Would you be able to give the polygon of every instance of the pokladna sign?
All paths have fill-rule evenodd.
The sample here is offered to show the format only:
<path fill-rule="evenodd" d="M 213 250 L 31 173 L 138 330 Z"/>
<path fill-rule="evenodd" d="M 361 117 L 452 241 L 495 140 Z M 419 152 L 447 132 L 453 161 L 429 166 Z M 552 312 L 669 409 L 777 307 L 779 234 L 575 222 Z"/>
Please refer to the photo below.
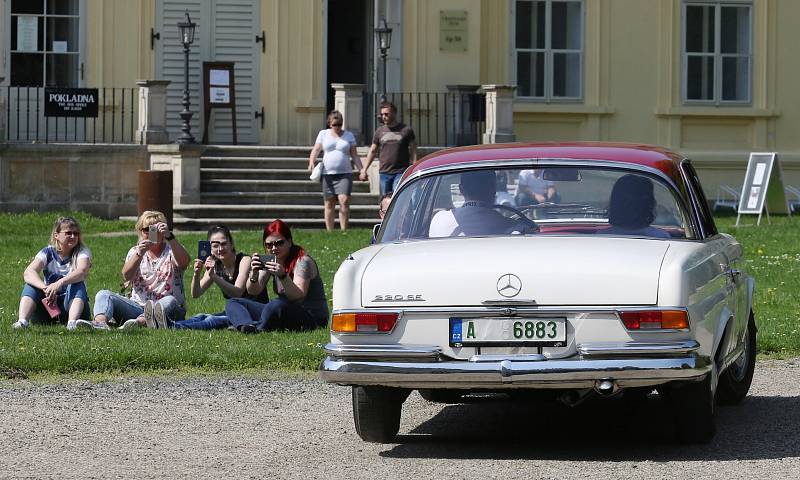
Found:
<path fill-rule="evenodd" d="M 45 90 L 45 117 L 98 117 L 98 89 L 94 88 L 53 88 L 47 87 Z"/>
<path fill-rule="evenodd" d="M 738 226 L 741 214 L 758 214 L 757 224 L 761 223 L 762 213 L 766 211 L 768 223 L 770 213 L 791 214 L 785 194 L 780 164 L 777 153 L 773 152 L 765 153 L 754 153 L 750 154 L 747 170 L 741 192 L 736 225 Z"/>

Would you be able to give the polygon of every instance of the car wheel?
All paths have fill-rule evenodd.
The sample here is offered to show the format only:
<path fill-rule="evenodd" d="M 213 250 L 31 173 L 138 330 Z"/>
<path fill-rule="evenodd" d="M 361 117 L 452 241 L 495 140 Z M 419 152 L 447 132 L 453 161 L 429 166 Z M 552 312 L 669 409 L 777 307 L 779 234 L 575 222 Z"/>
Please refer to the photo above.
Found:
<path fill-rule="evenodd" d="M 715 433 L 715 422 L 714 418 L 716 407 L 715 397 L 711 387 L 711 374 L 708 374 L 702 381 L 666 387 L 658 390 L 664 395 L 674 414 L 674 421 L 677 440 L 682 443 L 690 444 L 707 443 L 712 439 Z"/>
<path fill-rule="evenodd" d="M 410 391 L 396 388 L 373 386 L 366 387 L 362 386 L 353 386 L 352 391 L 353 414 L 356 431 L 363 441 L 378 443 L 387 443 L 394 439 L 399 429 L 402 404 L 408 395 Z"/>
<path fill-rule="evenodd" d="M 421 397 L 429 402 L 450 404 L 461 403 L 465 391 L 441 389 L 421 389 L 418 390 Z"/>
<path fill-rule="evenodd" d="M 720 377 L 718 387 L 718 398 L 720 403 L 731 405 L 740 403 L 746 396 L 751 385 L 754 372 L 756 353 L 756 327 L 753 313 L 751 312 L 744 340 L 744 351 L 738 360 L 729 366 Z"/>

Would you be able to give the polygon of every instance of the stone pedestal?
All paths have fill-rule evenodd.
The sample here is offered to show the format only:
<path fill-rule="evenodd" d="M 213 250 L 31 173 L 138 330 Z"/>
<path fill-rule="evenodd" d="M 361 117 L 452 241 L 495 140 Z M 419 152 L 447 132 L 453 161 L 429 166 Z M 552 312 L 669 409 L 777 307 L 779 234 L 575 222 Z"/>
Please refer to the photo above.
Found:
<path fill-rule="evenodd" d="M 475 145 L 478 141 L 478 136 L 477 123 L 474 119 L 478 112 L 476 112 L 475 95 L 481 85 L 447 85 L 448 93 L 450 98 L 446 100 L 448 105 L 452 106 L 454 119 L 453 122 L 453 129 L 448 131 L 447 145 L 452 146 Z"/>
<path fill-rule="evenodd" d="M 187 205 L 200 203 L 200 158 L 206 146 L 198 144 L 167 144 L 163 145 L 151 145 L 147 147 L 150 158 L 150 169 L 155 170 L 171 170 L 173 174 L 173 206 Z"/>
<path fill-rule="evenodd" d="M 488 144 L 510 142 L 516 141 L 516 137 L 513 132 L 513 114 L 514 92 L 517 86 L 507 85 L 483 85 L 482 89 L 486 94 L 486 119 L 485 132 L 483 136 L 483 143 Z"/>
<path fill-rule="evenodd" d="M 166 127 L 166 102 L 167 86 L 172 82 L 164 80 L 138 80 L 136 83 L 139 88 L 139 119 L 138 128 L 136 132 L 136 139 L 139 143 L 146 144 L 163 144 L 168 143 L 168 133 Z"/>
<path fill-rule="evenodd" d="M 344 121 L 343 127 L 354 135 L 358 145 L 364 144 L 363 132 L 364 132 L 362 115 L 363 109 L 363 93 L 365 86 L 362 84 L 353 84 L 337 83 L 330 86 L 335 90 L 334 109 L 342 113 Z"/>

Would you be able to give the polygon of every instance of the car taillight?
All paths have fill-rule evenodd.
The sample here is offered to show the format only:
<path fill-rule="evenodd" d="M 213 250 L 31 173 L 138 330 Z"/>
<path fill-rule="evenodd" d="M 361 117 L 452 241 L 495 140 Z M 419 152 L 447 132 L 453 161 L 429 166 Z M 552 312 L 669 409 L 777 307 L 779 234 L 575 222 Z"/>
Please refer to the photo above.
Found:
<path fill-rule="evenodd" d="M 363 313 L 335 313 L 332 318 L 331 329 L 334 332 L 348 333 L 391 332 L 396 324 L 399 314 L 395 312 L 388 313 L 384 312 L 380 313 L 365 312 Z"/>
<path fill-rule="evenodd" d="M 642 311 L 624 311 L 618 312 L 621 319 L 628 330 L 645 330 L 668 329 L 689 329 L 688 314 L 685 310 L 644 310 Z"/>

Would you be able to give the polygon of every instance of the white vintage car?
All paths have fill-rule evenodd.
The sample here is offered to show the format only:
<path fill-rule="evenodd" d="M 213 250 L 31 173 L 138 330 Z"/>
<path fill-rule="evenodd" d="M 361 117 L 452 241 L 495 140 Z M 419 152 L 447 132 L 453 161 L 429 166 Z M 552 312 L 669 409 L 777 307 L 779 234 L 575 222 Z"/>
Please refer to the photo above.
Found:
<path fill-rule="evenodd" d="M 468 400 L 471 394 L 548 392 L 572 405 L 590 396 L 610 397 L 622 393 L 644 395 L 656 391 L 670 402 L 678 439 L 685 442 L 708 442 L 714 434 L 717 403 L 738 403 L 746 396 L 752 380 L 756 350 L 756 327 L 752 310 L 754 280 L 742 270 L 742 248 L 732 236 L 717 231 L 693 165 L 680 155 L 660 148 L 635 145 L 575 144 L 498 145 L 450 149 L 430 156 L 407 171 L 372 245 L 350 255 L 334 277 L 331 337 L 320 371 L 325 381 L 351 386 L 355 429 L 365 441 L 389 442 L 397 435 L 403 401 L 413 389 L 430 401 L 458 402 Z"/>

